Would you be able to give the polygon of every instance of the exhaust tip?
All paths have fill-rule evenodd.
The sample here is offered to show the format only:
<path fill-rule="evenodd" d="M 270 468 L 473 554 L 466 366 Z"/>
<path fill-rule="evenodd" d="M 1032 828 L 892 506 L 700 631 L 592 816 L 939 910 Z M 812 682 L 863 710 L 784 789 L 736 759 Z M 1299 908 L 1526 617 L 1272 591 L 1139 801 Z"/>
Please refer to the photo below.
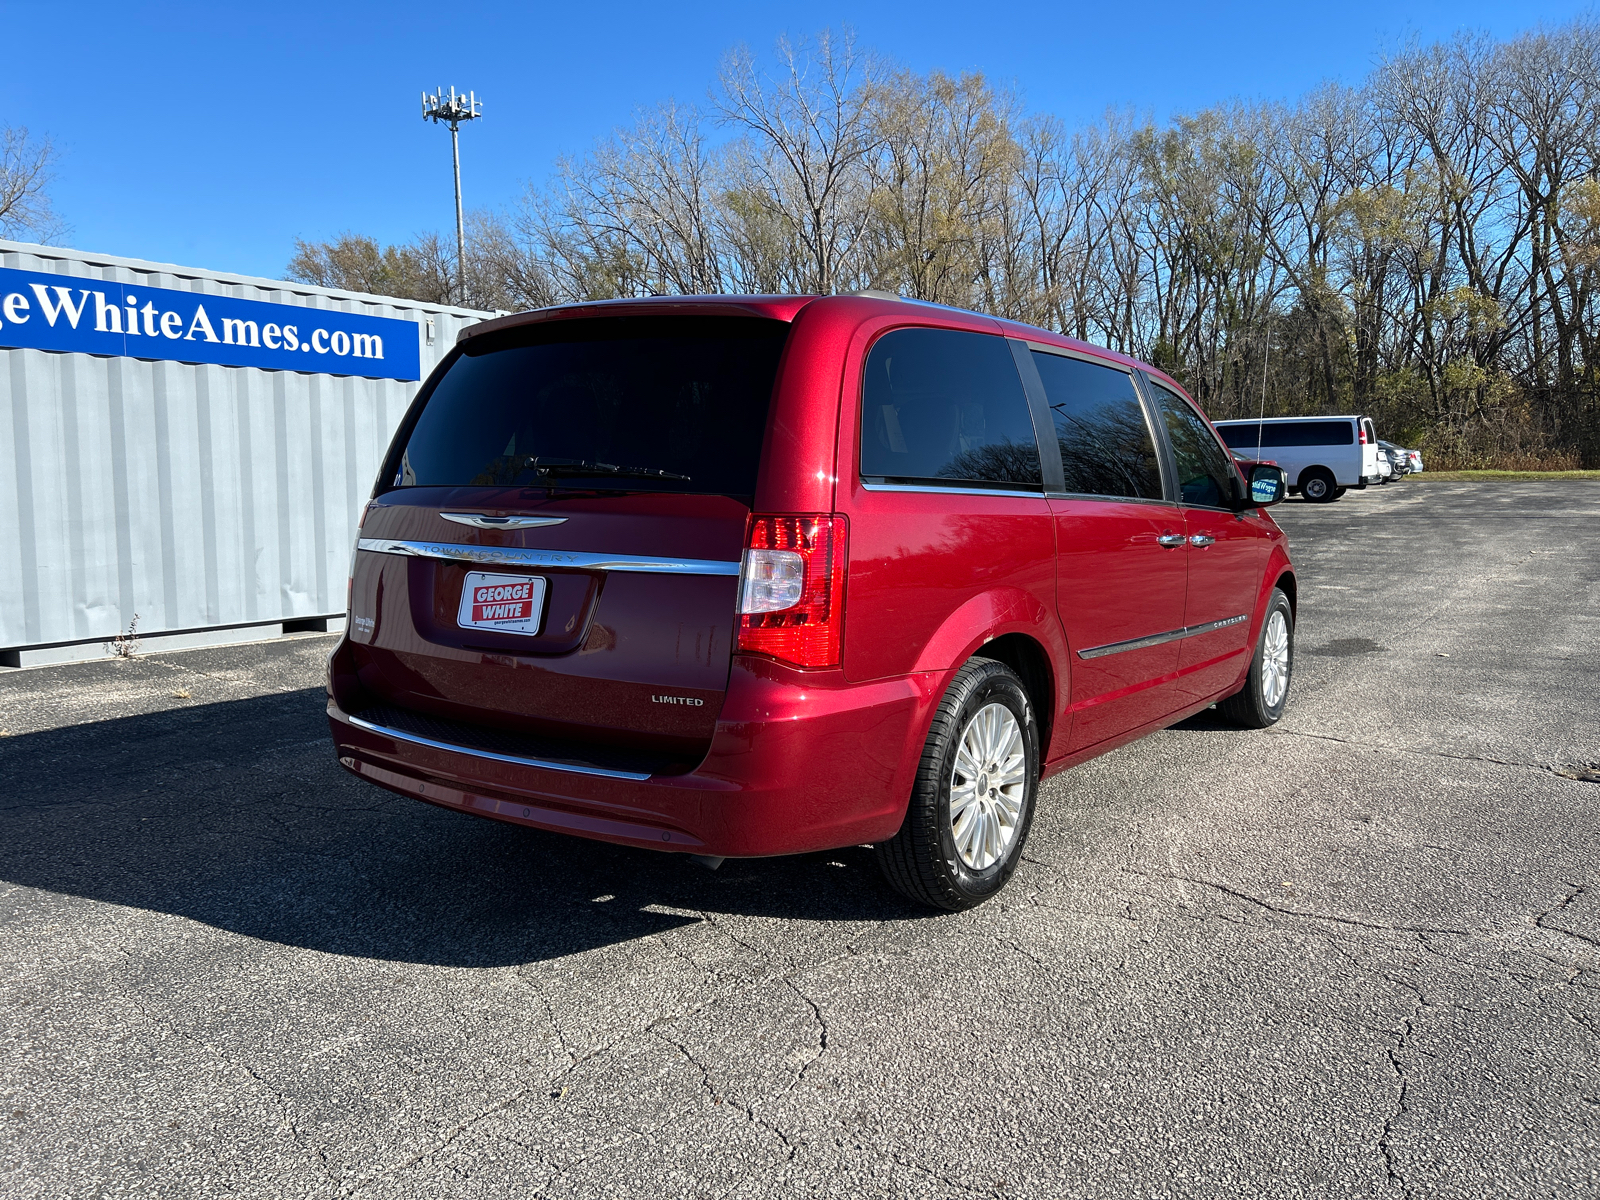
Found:
<path fill-rule="evenodd" d="M 727 860 L 723 857 L 719 857 L 703 855 L 690 855 L 691 860 L 711 871 L 717 870 Z"/>

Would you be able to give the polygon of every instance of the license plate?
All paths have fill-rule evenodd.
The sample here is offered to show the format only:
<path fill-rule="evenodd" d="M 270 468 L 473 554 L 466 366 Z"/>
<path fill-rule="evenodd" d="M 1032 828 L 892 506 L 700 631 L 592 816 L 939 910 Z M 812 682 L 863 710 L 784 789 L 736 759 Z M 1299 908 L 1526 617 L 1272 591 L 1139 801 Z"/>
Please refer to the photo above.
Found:
<path fill-rule="evenodd" d="M 525 635 L 536 635 L 540 628 L 546 584 L 544 577 L 484 572 L 471 572 L 466 575 L 457 621 L 461 627 L 485 629 Z"/>

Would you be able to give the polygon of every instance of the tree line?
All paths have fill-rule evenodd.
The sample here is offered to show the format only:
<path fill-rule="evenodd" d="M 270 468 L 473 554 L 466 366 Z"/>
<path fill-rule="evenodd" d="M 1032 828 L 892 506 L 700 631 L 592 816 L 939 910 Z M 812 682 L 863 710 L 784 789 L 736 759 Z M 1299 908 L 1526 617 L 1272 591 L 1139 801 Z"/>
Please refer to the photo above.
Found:
<path fill-rule="evenodd" d="M 664 103 L 531 188 L 513 211 L 474 213 L 460 283 L 453 240 L 427 235 L 391 248 L 355 234 L 297 248 L 290 276 L 323 285 L 506 310 L 580 300 L 682 293 L 839 293 L 870 288 L 1021 320 L 1143 358 L 1176 376 L 1215 418 L 1356 411 L 1373 415 L 1387 435 L 1430 452 L 1434 466 L 1600 466 L 1600 358 L 1595 301 L 1600 247 L 1600 21 L 1585 19 L 1501 41 L 1473 35 L 1389 54 L 1358 87 L 1327 84 L 1290 103 L 1231 102 L 1162 122 L 1118 112 L 1076 129 L 977 74 L 912 73 L 835 35 L 780 45 L 767 63 L 739 50 L 727 57 L 705 107 Z"/>

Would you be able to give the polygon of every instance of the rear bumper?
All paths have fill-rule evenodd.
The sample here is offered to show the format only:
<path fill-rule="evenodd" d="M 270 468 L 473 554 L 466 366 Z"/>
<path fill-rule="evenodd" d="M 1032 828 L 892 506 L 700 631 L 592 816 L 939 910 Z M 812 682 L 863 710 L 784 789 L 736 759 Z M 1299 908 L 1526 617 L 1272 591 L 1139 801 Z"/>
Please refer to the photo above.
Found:
<path fill-rule="evenodd" d="M 416 799 L 500 820 L 622 844 L 722 857 L 752 857 L 798 853 L 883 840 L 900 828 L 932 710 L 949 679 L 947 671 L 850 685 L 838 671 L 798 671 L 761 659 L 735 658 L 722 712 L 706 759 L 689 774 L 631 779 L 507 760 L 464 749 L 424 744 L 356 723 L 331 696 L 327 704 L 330 727 L 341 765 L 363 779 Z"/>

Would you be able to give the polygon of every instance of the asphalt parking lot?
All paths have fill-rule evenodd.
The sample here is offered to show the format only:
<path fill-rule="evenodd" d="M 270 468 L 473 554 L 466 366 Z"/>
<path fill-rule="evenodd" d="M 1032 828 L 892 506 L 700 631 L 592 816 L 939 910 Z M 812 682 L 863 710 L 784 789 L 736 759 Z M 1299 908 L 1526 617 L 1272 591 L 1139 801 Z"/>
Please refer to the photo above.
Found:
<path fill-rule="evenodd" d="M 887 890 L 866 848 L 703 870 L 677 858 L 542 835 L 428 807 L 353 781 L 335 766 L 321 713 L 325 637 L 0 675 L 0 1191 L 9 1196 L 732 1197 L 1590 1196 L 1600 1193 L 1600 783 L 1572 777 L 1600 761 L 1600 484 L 1426 484 L 1413 480 L 1323 506 L 1282 505 L 1302 583 L 1293 699 L 1274 730 L 1243 733 L 1202 715 L 1046 784 L 1026 863 L 1002 901 L 959 916 L 923 915 Z"/>

